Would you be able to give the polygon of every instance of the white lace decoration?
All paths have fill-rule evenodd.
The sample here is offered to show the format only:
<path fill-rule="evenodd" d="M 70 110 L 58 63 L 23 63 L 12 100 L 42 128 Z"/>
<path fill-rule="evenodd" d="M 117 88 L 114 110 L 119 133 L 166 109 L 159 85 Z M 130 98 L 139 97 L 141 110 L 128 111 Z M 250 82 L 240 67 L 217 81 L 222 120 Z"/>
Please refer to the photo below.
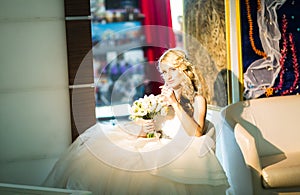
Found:
<path fill-rule="evenodd" d="M 286 0 L 261 0 L 261 11 L 258 11 L 257 16 L 257 21 L 259 29 L 259 35 L 264 52 L 266 53 L 268 57 L 263 59 L 256 60 L 249 66 L 244 74 L 244 86 L 245 88 L 244 93 L 244 97 L 247 99 L 257 98 L 258 97 L 265 93 L 265 89 L 273 86 L 277 76 L 280 71 L 280 65 L 279 61 L 281 56 L 280 52 L 279 43 L 281 36 L 277 20 L 277 15 L 276 11 L 280 6 L 284 4 Z"/>

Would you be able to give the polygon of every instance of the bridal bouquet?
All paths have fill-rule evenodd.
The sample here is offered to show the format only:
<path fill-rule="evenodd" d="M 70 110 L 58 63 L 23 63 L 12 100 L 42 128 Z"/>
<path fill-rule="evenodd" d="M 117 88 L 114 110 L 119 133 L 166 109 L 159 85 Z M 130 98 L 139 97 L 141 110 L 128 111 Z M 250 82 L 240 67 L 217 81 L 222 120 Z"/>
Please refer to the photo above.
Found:
<path fill-rule="evenodd" d="M 156 116 L 158 115 L 167 116 L 168 106 L 161 95 L 154 96 L 152 93 L 150 96 L 145 95 L 144 98 L 140 98 L 133 103 L 130 110 L 130 119 L 135 120 L 139 119 L 140 118 L 147 120 L 148 119 L 152 119 Z M 155 131 L 156 132 L 151 132 L 147 133 L 147 137 L 150 138 L 155 136 L 157 132 Z"/>

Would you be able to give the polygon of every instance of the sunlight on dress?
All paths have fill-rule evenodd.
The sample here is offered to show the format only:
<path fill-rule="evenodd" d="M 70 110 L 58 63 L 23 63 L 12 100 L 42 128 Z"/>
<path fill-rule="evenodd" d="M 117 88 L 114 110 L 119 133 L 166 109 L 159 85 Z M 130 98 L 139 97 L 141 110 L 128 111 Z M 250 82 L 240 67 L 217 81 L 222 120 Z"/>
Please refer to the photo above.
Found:
<path fill-rule="evenodd" d="M 125 126 L 120 124 L 115 126 L 100 124 L 94 125 L 81 135 L 77 139 L 61 157 L 55 165 L 44 183 L 44 186 L 86 190 L 92 191 L 95 194 L 189 194 L 226 194 L 226 190 L 229 186 L 226 175 L 223 169 L 215 155 L 215 129 L 211 123 L 207 120 L 207 133 L 200 137 L 196 137 L 188 136 L 183 129 L 178 118 L 174 116 L 168 117 L 163 121 L 159 121 L 162 130 L 169 137 L 160 139 L 138 138 L 124 130 Z"/>

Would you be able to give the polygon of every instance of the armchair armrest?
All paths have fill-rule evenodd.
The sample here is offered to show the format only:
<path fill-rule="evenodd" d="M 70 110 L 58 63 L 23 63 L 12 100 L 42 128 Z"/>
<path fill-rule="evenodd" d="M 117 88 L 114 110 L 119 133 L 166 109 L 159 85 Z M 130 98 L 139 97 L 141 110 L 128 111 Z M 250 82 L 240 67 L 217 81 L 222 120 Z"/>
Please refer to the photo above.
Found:
<path fill-rule="evenodd" d="M 241 150 L 245 161 L 247 165 L 252 167 L 254 169 L 259 173 L 261 173 L 261 169 L 262 170 L 259 157 L 255 142 L 255 139 L 241 124 L 237 123 L 234 128 L 234 132 L 236 140 Z"/>

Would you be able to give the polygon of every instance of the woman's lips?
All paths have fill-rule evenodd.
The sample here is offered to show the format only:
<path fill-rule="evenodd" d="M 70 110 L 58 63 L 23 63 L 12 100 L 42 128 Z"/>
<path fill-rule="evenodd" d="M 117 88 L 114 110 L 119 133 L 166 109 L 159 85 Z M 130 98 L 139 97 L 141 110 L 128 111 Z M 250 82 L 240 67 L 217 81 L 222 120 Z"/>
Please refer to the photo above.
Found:
<path fill-rule="evenodd" d="M 169 79 L 168 84 L 172 84 L 174 81 L 175 80 L 170 80 Z"/>

